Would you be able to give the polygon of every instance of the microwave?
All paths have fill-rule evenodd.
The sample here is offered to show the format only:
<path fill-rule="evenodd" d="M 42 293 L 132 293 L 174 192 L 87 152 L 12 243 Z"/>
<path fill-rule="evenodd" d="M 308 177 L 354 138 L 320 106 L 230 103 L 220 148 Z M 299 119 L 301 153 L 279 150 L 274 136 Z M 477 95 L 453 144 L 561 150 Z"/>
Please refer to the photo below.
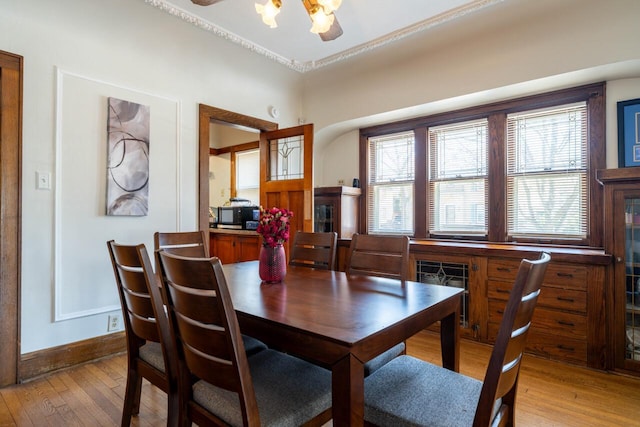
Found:
<path fill-rule="evenodd" d="M 258 207 L 252 206 L 226 206 L 222 207 L 218 207 L 218 215 L 217 219 L 218 223 L 218 228 L 243 229 L 247 229 L 247 221 L 251 227 L 254 221 L 259 221 L 260 215 L 260 211 Z"/>

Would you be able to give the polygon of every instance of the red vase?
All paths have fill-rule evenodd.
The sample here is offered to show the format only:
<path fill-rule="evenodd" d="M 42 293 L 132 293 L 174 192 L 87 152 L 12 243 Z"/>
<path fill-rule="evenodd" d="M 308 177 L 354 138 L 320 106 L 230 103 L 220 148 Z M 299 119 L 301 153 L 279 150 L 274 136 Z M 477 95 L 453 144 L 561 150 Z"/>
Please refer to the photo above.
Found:
<path fill-rule="evenodd" d="M 286 274 L 286 257 L 284 247 L 280 245 L 273 247 L 263 245 L 260 250 L 259 259 L 259 276 L 264 282 L 271 283 L 277 283 L 282 281 Z"/>

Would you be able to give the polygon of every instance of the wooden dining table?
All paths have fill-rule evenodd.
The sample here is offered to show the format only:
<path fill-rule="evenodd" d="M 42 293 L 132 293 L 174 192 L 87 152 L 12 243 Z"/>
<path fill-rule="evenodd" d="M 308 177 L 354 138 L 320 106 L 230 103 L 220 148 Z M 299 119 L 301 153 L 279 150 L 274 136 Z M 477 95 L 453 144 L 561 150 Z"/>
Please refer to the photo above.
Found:
<path fill-rule="evenodd" d="M 440 321 L 442 365 L 456 372 L 459 368 L 459 320 L 462 289 L 458 288 L 366 276 L 349 275 L 341 272 L 290 266 L 282 283 L 269 284 L 262 282 L 259 276 L 257 261 L 223 265 L 224 270 L 242 333 L 256 337 L 275 349 L 286 352 L 332 370 L 332 413 L 334 426 L 363 426 L 364 406 L 364 363 L 434 323 Z"/>

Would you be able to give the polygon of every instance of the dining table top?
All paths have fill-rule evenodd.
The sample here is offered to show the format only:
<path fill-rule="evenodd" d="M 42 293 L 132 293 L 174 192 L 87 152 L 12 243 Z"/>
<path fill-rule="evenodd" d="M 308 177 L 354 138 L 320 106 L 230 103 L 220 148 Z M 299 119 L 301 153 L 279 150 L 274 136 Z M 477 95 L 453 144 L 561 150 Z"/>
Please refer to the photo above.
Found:
<path fill-rule="evenodd" d="M 259 277 L 258 260 L 224 265 L 225 276 L 241 331 L 263 341 L 270 347 L 308 360 L 332 371 L 332 414 L 334 426 L 361 426 L 364 422 L 364 364 L 395 345 L 404 341 L 433 323 L 440 322 L 442 365 L 457 372 L 459 365 L 459 321 L 462 289 L 458 288 L 370 276 L 347 274 L 343 272 L 288 266 L 285 278 L 279 283 L 265 283 Z"/>
<path fill-rule="evenodd" d="M 462 292 L 459 288 L 426 284 L 410 281 L 400 282 L 394 279 L 357 275 L 348 275 L 344 272 L 289 266 L 284 280 L 279 283 L 264 283 L 258 275 L 258 260 L 224 265 L 224 269 L 235 310 L 242 313 L 259 317 L 264 321 L 283 324 L 321 336 L 328 337 L 347 346 L 353 345 L 401 321 L 405 320 Z"/>

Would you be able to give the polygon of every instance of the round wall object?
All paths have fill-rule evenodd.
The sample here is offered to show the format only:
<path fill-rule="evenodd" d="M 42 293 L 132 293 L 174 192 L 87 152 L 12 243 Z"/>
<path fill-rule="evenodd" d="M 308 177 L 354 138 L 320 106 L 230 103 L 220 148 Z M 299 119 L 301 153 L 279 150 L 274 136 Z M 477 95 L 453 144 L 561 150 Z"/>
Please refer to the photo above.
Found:
<path fill-rule="evenodd" d="M 270 106 L 268 110 L 270 116 L 274 118 L 278 118 L 280 114 L 279 110 L 274 106 Z"/>

